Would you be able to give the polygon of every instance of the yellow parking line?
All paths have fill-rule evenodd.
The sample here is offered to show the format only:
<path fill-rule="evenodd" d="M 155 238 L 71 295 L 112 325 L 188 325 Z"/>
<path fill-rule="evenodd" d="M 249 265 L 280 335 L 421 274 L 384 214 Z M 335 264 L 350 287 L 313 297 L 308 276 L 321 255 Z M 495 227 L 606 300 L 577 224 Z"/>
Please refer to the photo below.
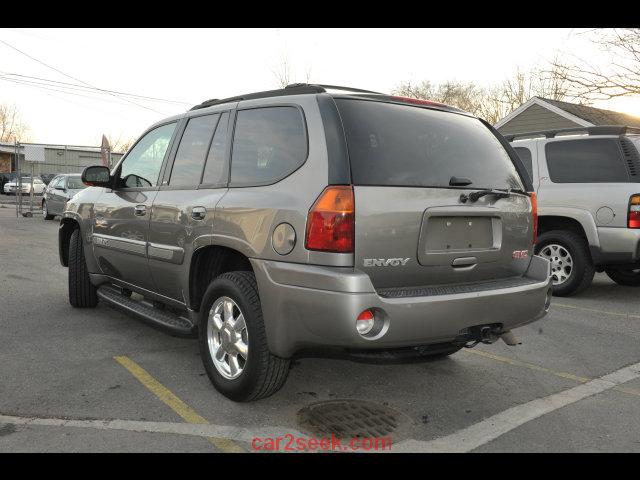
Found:
<path fill-rule="evenodd" d="M 581 383 L 585 383 L 591 380 L 589 378 L 577 376 L 569 373 L 556 371 L 537 365 L 511 359 L 483 351 L 474 349 L 465 349 L 464 351 L 487 358 L 512 365 L 527 368 L 531 370 L 539 371 L 551 374 L 563 378 L 572 380 Z"/>
<path fill-rule="evenodd" d="M 579 376 L 567 372 L 557 371 L 533 364 L 512 359 L 483 351 L 474 349 L 463 349 L 463 351 L 499 362 L 532 370 L 547 373 L 558 377 L 575 381 L 579 383 L 587 383 L 593 379 Z M 640 396 L 640 390 L 622 386 L 617 386 L 612 389 L 622 392 L 637 396 Z"/>
<path fill-rule="evenodd" d="M 145 387 L 188 423 L 193 424 L 209 424 L 209 422 L 190 407 L 152 376 L 138 364 L 126 356 L 117 356 L 113 358 L 127 370 Z M 235 453 L 243 451 L 237 443 L 230 439 L 223 438 L 207 437 L 210 443 L 224 452 Z"/>
<path fill-rule="evenodd" d="M 559 307 L 564 308 L 575 309 L 610 315 L 631 318 L 636 318 L 640 319 L 640 315 L 616 312 L 607 311 L 585 307 L 574 306 L 574 305 L 563 304 L 552 302 L 551 307 Z"/>

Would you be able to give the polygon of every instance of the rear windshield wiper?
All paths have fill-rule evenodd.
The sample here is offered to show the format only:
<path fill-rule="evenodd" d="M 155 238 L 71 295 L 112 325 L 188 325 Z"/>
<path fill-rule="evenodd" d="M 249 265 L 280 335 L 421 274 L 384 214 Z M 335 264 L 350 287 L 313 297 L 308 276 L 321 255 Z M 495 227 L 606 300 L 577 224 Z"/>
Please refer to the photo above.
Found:
<path fill-rule="evenodd" d="M 499 199 L 500 198 L 507 198 L 513 194 L 517 194 L 529 196 L 528 192 L 520 189 L 484 189 L 475 191 L 468 194 L 462 193 L 460 196 L 460 202 L 465 203 L 468 201 L 475 202 L 482 197 L 489 195 L 492 195 Z"/>

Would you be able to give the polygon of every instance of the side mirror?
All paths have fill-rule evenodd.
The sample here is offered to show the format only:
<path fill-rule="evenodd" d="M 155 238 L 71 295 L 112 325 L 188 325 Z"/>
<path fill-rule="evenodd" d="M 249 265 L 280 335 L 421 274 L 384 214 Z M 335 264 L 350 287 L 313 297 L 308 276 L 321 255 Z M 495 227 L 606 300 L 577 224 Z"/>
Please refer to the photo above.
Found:
<path fill-rule="evenodd" d="M 63 191 L 65 190 L 63 186 L 59 185 L 56 185 L 54 188 L 54 189 L 59 190 L 63 190 Z"/>
<path fill-rule="evenodd" d="M 103 166 L 87 166 L 83 171 L 81 175 L 81 179 L 84 184 L 88 186 L 95 186 L 111 188 L 111 182 L 110 171 L 107 167 Z"/>

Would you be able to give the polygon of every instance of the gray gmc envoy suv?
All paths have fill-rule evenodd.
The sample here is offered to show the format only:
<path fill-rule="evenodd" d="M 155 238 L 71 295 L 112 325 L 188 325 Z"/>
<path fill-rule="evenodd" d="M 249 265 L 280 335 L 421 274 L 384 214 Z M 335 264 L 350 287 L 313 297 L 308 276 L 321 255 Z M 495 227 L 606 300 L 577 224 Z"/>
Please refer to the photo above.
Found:
<path fill-rule="evenodd" d="M 81 179 L 93 188 L 83 190 L 67 203 L 59 229 L 60 262 L 68 268 L 70 305 L 93 308 L 100 300 L 181 336 L 199 333 L 200 353 L 210 380 L 221 393 L 236 401 L 254 400 L 275 393 L 285 382 L 292 356 L 331 350 L 366 359 L 443 356 L 479 342 L 491 343 L 501 338 L 508 344 L 518 343 L 511 330 L 545 316 L 551 297 L 550 263 L 532 252 L 537 226 L 536 200 L 523 165 L 512 147 L 486 122 L 446 105 L 342 87 L 296 84 L 283 89 L 206 102 L 149 128 L 111 171 L 101 166 L 86 167 Z"/>

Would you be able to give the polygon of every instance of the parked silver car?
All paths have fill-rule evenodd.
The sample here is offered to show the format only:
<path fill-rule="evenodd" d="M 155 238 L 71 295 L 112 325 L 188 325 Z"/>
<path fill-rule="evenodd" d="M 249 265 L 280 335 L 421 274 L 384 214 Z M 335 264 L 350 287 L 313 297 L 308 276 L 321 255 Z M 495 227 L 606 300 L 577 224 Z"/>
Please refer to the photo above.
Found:
<path fill-rule="evenodd" d="M 640 130 L 623 126 L 598 126 L 525 133 L 506 136 L 525 164 L 538 196 L 539 234 L 535 252 L 551 261 L 555 295 L 565 296 L 576 294 L 589 286 L 596 271 L 605 271 L 610 278 L 621 285 L 640 286 Z"/>
<path fill-rule="evenodd" d="M 19 190 L 24 194 L 31 194 L 32 186 L 32 180 L 30 176 L 23 176 L 21 181 L 17 178 L 4 184 L 4 193 L 16 195 Z M 38 177 L 33 177 L 33 193 L 37 195 L 42 194 L 46 186 L 42 179 Z"/>
<path fill-rule="evenodd" d="M 509 345 L 517 342 L 511 330 L 545 316 L 551 299 L 549 261 L 532 254 L 537 225 L 535 196 L 518 155 L 491 126 L 469 114 L 441 104 L 345 88 L 300 84 L 282 89 L 205 102 L 186 113 L 159 122 L 146 131 L 114 169 L 86 167 L 82 179 L 91 186 L 68 201 L 59 230 L 60 260 L 69 272 L 69 302 L 75 307 L 93 307 L 101 300 L 180 335 L 199 332 L 200 351 L 208 377 L 219 391 L 236 401 L 247 401 L 271 395 L 285 383 L 292 355 L 327 348 L 370 357 L 447 355 L 480 342 L 491 343 L 502 337 Z"/>
<path fill-rule="evenodd" d="M 49 183 L 43 193 L 42 206 L 43 220 L 52 220 L 56 215 L 60 215 L 63 213 L 66 203 L 78 192 L 86 188 L 86 185 L 82 182 L 80 174 L 60 174 L 53 178 Z"/>

